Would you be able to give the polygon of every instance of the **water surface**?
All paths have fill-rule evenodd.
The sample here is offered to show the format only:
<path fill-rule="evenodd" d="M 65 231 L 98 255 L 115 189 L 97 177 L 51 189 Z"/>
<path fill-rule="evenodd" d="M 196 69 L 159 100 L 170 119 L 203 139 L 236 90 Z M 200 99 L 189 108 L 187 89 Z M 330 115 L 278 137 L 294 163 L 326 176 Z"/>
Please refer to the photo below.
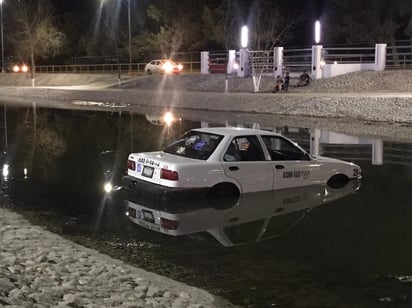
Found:
<path fill-rule="evenodd" d="M 399 134 L 392 132 L 393 127 L 371 123 L 352 123 L 356 129 L 349 134 L 350 125 L 336 125 L 336 121 L 319 121 L 319 126 L 310 121 L 293 118 L 262 115 L 174 111 L 175 121 L 169 126 L 165 125 L 161 116 L 164 110 L 70 110 L 37 108 L 35 104 L 20 108 L 3 105 L 0 140 L 3 151 L 2 162 L 9 164 L 9 175 L 2 180 L 2 204 L 24 214 L 33 221 L 82 244 L 92 247 L 138 266 L 208 290 L 229 300 L 235 304 L 247 307 L 412 307 L 412 199 L 410 191 L 412 184 L 412 135 L 408 126 L 397 125 Z M 245 222 L 244 226 L 227 230 L 229 241 L 218 239 L 209 231 L 173 237 L 130 224 L 125 215 L 124 196 L 121 191 L 109 195 L 104 193 L 103 186 L 108 179 L 117 186 L 126 169 L 126 158 L 129 153 L 159 149 L 188 129 L 207 125 L 211 126 L 240 125 L 278 131 L 298 142 L 302 147 L 311 152 L 352 161 L 360 165 L 363 171 L 363 179 L 359 191 L 348 188 L 348 192 L 329 202 L 309 199 L 318 193 L 326 193 L 318 186 L 311 192 L 299 190 L 280 194 L 261 194 L 248 196 L 237 206 L 213 210 L 206 204 L 179 204 L 180 212 L 201 211 L 197 219 L 206 223 L 215 217 L 235 217 Z M 264 233 L 273 235 L 262 241 L 254 240 L 265 238 Z M 216 223 L 212 229 L 220 228 Z"/>

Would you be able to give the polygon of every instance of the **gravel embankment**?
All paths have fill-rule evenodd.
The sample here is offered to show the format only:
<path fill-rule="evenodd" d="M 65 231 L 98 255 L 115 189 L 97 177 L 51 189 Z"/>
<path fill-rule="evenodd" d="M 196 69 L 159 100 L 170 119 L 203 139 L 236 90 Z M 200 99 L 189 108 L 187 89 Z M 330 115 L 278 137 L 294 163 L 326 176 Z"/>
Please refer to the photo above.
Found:
<path fill-rule="evenodd" d="M 177 108 L 199 110 L 228 111 L 282 115 L 305 116 L 323 118 L 350 119 L 386 122 L 412 123 L 412 71 L 367 72 L 354 73 L 323 80 L 313 80 L 309 87 L 297 88 L 292 81 L 289 93 L 271 93 L 274 79 L 267 77 L 262 78 L 260 92 L 252 93 L 252 78 L 240 78 L 233 76 L 228 77 L 229 92 L 225 94 L 225 75 L 142 76 L 124 79 L 121 88 L 113 85 L 105 74 L 103 81 L 100 77 L 70 75 L 54 79 L 53 87 L 39 87 L 34 89 L 29 87 L 14 87 L 10 86 L 1 88 L 2 98 L 7 101 L 23 101 L 57 107 L 66 104 L 64 108 L 83 106 L 119 107 L 123 109 L 137 107 Z M 37 84 L 46 84 L 51 77 L 39 75 Z M 79 87 L 79 81 L 76 76 L 84 80 L 86 86 Z M 71 87 L 71 79 L 76 79 L 77 87 Z M 8 77 L 0 76 L 0 85 L 4 84 L 1 79 Z M 113 75 L 113 82 L 117 81 Z"/>
<path fill-rule="evenodd" d="M 166 308 L 234 307 L 222 299 L 214 297 L 208 292 L 185 285 L 172 280 L 128 265 L 120 261 L 73 243 L 37 226 L 33 226 L 19 215 L 4 208 L 0 208 L 0 307 L 87 307 L 91 308 L 112 307 L 162 307 Z"/>
<path fill-rule="evenodd" d="M 317 80 L 311 80 L 309 87 L 296 87 L 297 80 L 292 78 L 290 92 L 295 93 L 344 93 L 375 92 L 412 92 L 412 70 L 404 70 L 402 71 L 385 71 L 381 72 L 367 71 L 352 73 L 327 79 Z M 131 79 L 124 84 L 122 88 L 156 89 L 160 87 L 167 89 L 174 89 L 194 91 L 221 92 L 225 91 L 225 75 L 221 74 L 213 75 L 191 75 L 173 76 L 165 79 L 161 76 L 142 76 L 135 79 Z M 251 78 L 241 78 L 229 75 L 228 80 L 229 92 L 253 92 L 253 82 Z M 275 81 L 272 77 L 262 76 L 260 87 L 260 92 L 272 92 Z"/>

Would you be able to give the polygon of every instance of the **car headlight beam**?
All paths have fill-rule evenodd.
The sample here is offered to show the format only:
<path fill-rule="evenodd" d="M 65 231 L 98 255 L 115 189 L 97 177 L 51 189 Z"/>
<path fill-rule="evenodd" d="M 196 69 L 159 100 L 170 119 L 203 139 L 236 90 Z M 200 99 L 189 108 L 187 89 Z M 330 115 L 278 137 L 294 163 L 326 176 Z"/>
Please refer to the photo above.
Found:
<path fill-rule="evenodd" d="M 167 73 L 168 73 L 172 72 L 173 68 L 173 66 L 170 62 L 166 62 L 163 66 L 164 71 Z"/>

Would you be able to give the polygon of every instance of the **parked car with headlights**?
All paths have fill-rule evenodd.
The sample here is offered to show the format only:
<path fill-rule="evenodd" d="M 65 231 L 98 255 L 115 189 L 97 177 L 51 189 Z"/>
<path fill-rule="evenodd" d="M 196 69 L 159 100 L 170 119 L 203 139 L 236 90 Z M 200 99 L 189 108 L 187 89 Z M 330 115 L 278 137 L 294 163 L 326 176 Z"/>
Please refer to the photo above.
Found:
<path fill-rule="evenodd" d="M 129 154 L 127 165 L 127 175 L 123 177 L 123 185 L 128 189 L 138 193 L 147 194 L 169 200 L 186 198 L 215 197 L 223 195 L 239 194 L 327 183 L 332 187 L 346 184 L 350 179 L 361 178 L 361 168 L 353 163 L 331 158 L 310 155 L 296 143 L 280 134 L 268 131 L 255 129 L 227 127 L 218 128 L 202 128 L 190 130 L 162 151 Z"/>
<path fill-rule="evenodd" d="M 174 62 L 170 60 L 162 59 L 155 59 L 157 60 L 153 60 L 146 64 L 145 69 L 145 73 L 150 74 L 179 74 L 183 69 L 183 65 L 179 63 L 178 65 Z"/>
<path fill-rule="evenodd" d="M 23 63 L 8 63 L 7 65 L 6 63 L 5 69 L 7 73 L 26 73 L 30 71 L 29 66 Z"/>

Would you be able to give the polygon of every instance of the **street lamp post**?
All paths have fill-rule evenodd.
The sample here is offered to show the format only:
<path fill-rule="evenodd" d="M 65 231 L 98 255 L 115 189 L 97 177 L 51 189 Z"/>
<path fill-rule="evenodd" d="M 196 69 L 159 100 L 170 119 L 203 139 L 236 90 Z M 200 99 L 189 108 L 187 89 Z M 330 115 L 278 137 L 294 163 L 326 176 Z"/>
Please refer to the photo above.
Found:
<path fill-rule="evenodd" d="M 2 60 L 2 67 L 1 72 L 4 73 L 5 71 L 4 54 L 4 46 L 3 29 L 3 0 L 0 0 L 0 11 L 1 11 L 0 15 L 1 21 L 1 48 L 2 54 L 1 52 Z"/>
<path fill-rule="evenodd" d="M 132 67 L 132 57 L 131 40 L 131 11 L 130 7 L 131 3 L 131 0 L 128 0 L 128 27 L 129 45 L 129 73 L 131 73 Z M 0 0 L 1 1 L 3 0 Z"/>
<path fill-rule="evenodd" d="M 129 61 L 129 66 L 128 68 L 129 74 L 132 70 L 132 57 L 131 38 L 131 0 L 127 0 L 128 2 L 128 43 Z M 105 0 L 100 0 L 100 3 L 102 7 L 105 1 Z M 0 1 L 4 1 L 2 0 L 0 0 Z"/>
<path fill-rule="evenodd" d="M 249 36 L 248 31 L 248 27 L 244 25 L 241 29 L 241 48 L 239 54 L 239 61 L 240 66 L 238 72 L 238 76 L 241 77 L 248 77 L 249 75 L 248 63 L 249 61 L 249 53 L 247 49 L 248 45 Z"/>

